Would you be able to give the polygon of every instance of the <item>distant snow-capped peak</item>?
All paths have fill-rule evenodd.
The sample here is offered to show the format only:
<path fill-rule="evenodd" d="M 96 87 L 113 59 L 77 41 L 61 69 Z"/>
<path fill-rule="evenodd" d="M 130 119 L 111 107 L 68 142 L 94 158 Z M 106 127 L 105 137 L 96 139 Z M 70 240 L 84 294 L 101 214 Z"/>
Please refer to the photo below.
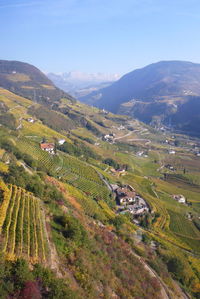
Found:
<path fill-rule="evenodd" d="M 72 71 L 68 72 L 54 74 L 52 72 L 51 75 L 56 75 L 54 76 L 60 77 L 64 80 L 70 82 L 80 81 L 85 82 L 110 82 L 118 80 L 120 77 L 120 75 L 118 74 L 103 73 L 99 72 L 95 73 L 89 73 L 78 71 Z"/>

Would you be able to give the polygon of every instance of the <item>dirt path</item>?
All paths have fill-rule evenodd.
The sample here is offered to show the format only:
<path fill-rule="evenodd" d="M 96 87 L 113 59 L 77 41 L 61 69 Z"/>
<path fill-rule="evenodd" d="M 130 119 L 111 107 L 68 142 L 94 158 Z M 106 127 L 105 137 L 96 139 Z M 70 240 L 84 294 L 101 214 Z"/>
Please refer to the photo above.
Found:
<path fill-rule="evenodd" d="M 49 249 L 49 260 L 50 268 L 55 272 L 58 277 L 63 277 L 63 276 L 60 270 L 59 259 L 54 243 L 50 240 L 50 227 L 49 218 L 47 218 L 46 221 L 44 220 L 44 227 L 46 236 Z M 42 210 L 44 215 L 45 215 L 45 213 L 43 209 Z M 44 217 L 42 218 L 45 219 Z"/>
<path fill-rule="evenodd" d="M 132 253 L 140 262 L 148 272 L 149 272 L 150 276 L 155 278 L 159 281 L 161 289 L 160 292 L 161 296 L 160 299 L 175 299 L 175 297 L 172 298 L 169 294 L 170 292 L 168 288 L 165 284 L 153 269 L 145 262 L 142 258 L 132 251 Z"/>
<path fill-rule="evenodd" d="M 22 128 L 22 119 L 24 118 L 20 117 L 19 120 L 19 124 L 17 128 L 15 129 L 18 130 Z"/>
<path fill-rule="evenodd" d="M 31 175 L 33 175 L 33 173 L 30 167 L 25 164 L 25 162 L 19 161 L 20 165 L 23 166 L 24 169 Z"/>
<path fill-rule="evenodd" d="M 161 296 L 160 299 L 192 299 L 187 294 L 183 292 L 183 291 L 180 287 L 177 282 L 174 281 L 176 288 L 181 296 L 177 296 L 169 290 L 168 286 L 166 285 L 158 275 L 142 258 L 132 251 L 132 254 L 142 263 L 144 267 L 149 273 L 151 277 L 154 277 L 159 281 L 161 289 L 160 292 Z"/>

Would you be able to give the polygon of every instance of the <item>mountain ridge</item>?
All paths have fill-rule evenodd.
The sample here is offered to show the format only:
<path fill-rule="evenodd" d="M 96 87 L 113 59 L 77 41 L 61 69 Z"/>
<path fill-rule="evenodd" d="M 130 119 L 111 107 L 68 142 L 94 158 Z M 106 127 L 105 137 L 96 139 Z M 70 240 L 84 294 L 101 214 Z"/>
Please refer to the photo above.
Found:
<path fill-rule="evenodd" d="M 181 106 L 191 102 L 191 98 L 200 96 L 200 64 L 192 63 L 193 62 L 173 60 L 175 61 L 161 61 L 136 70 L 125 75 L 110 86 L 92 93 L 84 97 L 80 98 L 80 100 L 88 104 L 94 105 L 98 107 L 106 109 L 115 113 L 122 113 L 130 115 L 148 123 L 154 123 L 155 119 L 157 119 L 161 122 L 168 123 L 170 115 L 173 121 L 172 126 L 178 129 L 185 128 L 185 119 L 180 117 L 178 123 L 174 115 L 182 111 Z M 190 119 L 191 127 L 197 127 L 193 123 L 194 119 Z M 196 111 L 196 119 L 200 118 L 197 109 Z M 198 133 L 196 128 L 194 134 Z"/>
<path fill-rule="evenodd" d="M 56 87 L 51 80 L 47 78 L 47 76 L 34 66 L 28 63 L 12 60 L 0 60 L 0 86 L 13 92 L 17 94 L 28 98 L 34 101 L 39 102 L 51 103 L 60 99 L 61 98 L 68 98 L 74 100 L 72 96 Z"/>

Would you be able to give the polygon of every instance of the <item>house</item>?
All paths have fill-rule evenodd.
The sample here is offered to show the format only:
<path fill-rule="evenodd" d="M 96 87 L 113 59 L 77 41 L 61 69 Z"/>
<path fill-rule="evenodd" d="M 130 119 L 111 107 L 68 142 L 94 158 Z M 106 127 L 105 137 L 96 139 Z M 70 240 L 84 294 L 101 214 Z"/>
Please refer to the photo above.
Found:
<path fill-rule="evenodd" d="M 34 119 L 32 118 L 28 118 L 27 121 L 31 123 L 34 123 Z"/>
<path fill-rule="evenodd" d="M 173 150 L 169 150 L 169 154 L 174 154 L 177 153 Z"/>
<path fill-rule="evenodd" d="M 109 114 L 109 112 L 104 109 L 101 111 L 105 114 Z"/>
<path fill-rule="evenodd" d="M 115 171 L 120 175 L 121 173 L 121 175 L 124 174 L 125 174 L 125 169 L 124 168 L 120 168 Z"/>
<path fill-rule="evenodd" d="M 142 157 L 144 153 L 144 151 L 140 151 L 136 153 L 137 156 Z"/>
<path fill-rule="evenodd" d="M 54 153 L 55 155 L 55 150 L 54 152 L 55 148 L 55 145 L 52 143 L 42 143 L 41 142 L 40 147 L 42 150 L 47 152 L 53 155 Z"/>
<path fill-rule="evenodd" d="M 173 195 L 173 198 L 180 203 L 186 203 L 186 198 L 182 195 Z"/>
<path fill-rule="evenodd" d="M 165 167 L 166 168 L 170 170 L 175 171 L 175 168 L 170 164 L 166 164 Z"/>
<path fill-rule="evenodd" d="M 58 144 L 61 145 L 62 145 L 66 142 L 65 139 L 60 139 L 59 141 L 58 139 Z"/>
<path fill-rule="evenodd" d="M 102 137 L 102 140 L 105 141 L 109 142 L 110 143 L 114 143 L 114 139 L 115 135 L 114 133 L 109 133 L 111 134 L 107 134 Z"/>
<path fill-rule="evenodd" d="M 135 199 L 135 195 L 136 195 L 135 191 L 131 191 L 128 187 L 124 187 L 120 188 L 119 186 L 119 188 L 115 190 L 117 198 L 118 202 L 119 200 L 120 205 L 125 205 L 131 203 L 133 203 Z"/>

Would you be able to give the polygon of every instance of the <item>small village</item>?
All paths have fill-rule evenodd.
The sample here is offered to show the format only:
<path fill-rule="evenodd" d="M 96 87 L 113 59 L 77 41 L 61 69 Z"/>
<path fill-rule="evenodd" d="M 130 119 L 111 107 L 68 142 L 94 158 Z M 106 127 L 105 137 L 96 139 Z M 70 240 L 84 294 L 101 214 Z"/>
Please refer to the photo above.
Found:
<path fill-rule="evenodd" d="M 150 208 L 146 201 L 140 195 L 136 193 L 136 191 L 132 186 L 128 185 L 126 185 L 120 186 L 116 184 L 112 184 L 111 186 L 112 190 L 115 195 L 115 197 L 117 205 L 117 213 L 120 214 L 124 214 L 129 213 L 133 215 L 133 222 L 137 217 L 145 215 L 150 212 Z"/>

